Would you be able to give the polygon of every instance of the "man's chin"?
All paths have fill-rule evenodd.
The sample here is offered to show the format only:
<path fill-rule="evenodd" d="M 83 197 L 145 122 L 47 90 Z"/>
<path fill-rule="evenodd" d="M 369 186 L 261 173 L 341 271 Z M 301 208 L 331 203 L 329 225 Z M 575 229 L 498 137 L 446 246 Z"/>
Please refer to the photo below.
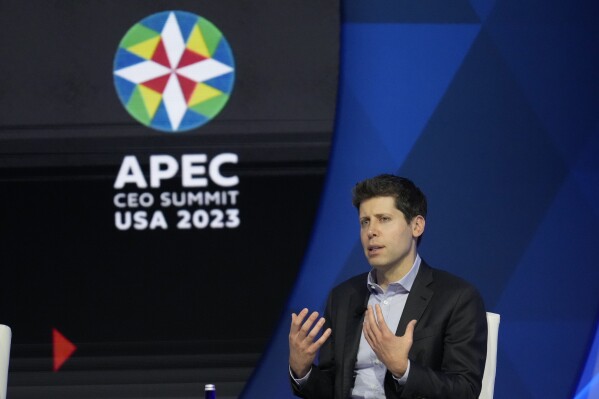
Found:
<path fill-rule="evenodd" d="M 382 271 L 387 270 L 388 266 L 387 264 L 381 261 L 376 262 L 378 261 L 371 259 L 369 261 L 370 266 L 374 269 Z"/>

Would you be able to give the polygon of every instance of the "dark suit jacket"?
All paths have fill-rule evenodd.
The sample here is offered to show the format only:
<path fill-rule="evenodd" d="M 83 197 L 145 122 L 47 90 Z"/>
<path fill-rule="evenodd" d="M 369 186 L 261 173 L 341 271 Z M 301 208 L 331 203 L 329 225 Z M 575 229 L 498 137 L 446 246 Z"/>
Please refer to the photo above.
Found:
<path fill-rule="evenodd" d="M 487 325 L 484 304 L 477 290 L 467 282 L 446 272 L 432 268 L 423 261 L 413 285 L 397 328 L 396 335 L 403 335 L 409 320 L 418 320 L 414 333 L 413 345 L 409 353 L 410 369 L 406 385 L 400 386 L 387 371 L 384 384 L 386 398 L 438 398 L 475 399 L 479 396 L 486 357 Z M 345 399 L 350 397 L 355 377 L 354 370 L 362 328 L 365 307 L 368 301 L 367 277 L 365 273 L 352 278 L 333 289 L 329 296 L 325 312 L 328 327 L 332 327 L 332 334 L 321 349 L 319 356 L 319 366 L 313 366 L 310 376 L 301 390 L 292 383 L 294 393 L 298 396 L 311 399 Z"/>

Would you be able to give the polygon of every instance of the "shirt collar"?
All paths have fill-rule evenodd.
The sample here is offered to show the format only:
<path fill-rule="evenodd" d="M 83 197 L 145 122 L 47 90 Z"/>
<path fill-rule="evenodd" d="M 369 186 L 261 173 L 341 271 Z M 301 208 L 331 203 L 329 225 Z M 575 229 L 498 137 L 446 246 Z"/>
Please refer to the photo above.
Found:
<path fill-rule="evenodd" d="M 412 287 L 419 270 L 420 265 L 422 261 L 418 253 L 414 262 L 409 272 L 401 279 L 397 281 L 390 283 L 389 286 L 395 285 L 399 285 L 408 292 L 410 291 Z M 376 270 L 372 269 L 368 274 L 367 280 L 367 284 L 369 291 L 374 292 L 383 292 L 382 288 L 377 284 L 376 279 Z"/>

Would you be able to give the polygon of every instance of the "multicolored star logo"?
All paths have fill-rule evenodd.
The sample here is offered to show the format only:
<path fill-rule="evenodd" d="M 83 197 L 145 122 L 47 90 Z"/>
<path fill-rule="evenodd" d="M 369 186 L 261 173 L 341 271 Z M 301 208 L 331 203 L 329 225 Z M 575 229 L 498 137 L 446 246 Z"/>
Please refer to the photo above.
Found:
<path fill-rule="evenodd" d="M 120 42 L 114 61 L 114 82 L 120 100 L 129 113 L 142 124 L 155 129 L 167 132 L 182 132 L 202 126 L 216 116 L 227 103 L 234 84 L 235 74 L 233 54 L 227 41 L 220 31 L 209 21 L 192 13 L 179 11 L 166 11 L 149 16 L 132 27 Z"/>

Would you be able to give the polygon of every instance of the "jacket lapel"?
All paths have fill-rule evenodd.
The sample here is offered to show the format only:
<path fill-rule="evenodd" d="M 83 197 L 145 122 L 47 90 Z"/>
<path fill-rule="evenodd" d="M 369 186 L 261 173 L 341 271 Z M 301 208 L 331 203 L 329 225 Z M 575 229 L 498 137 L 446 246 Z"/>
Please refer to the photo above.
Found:
<path fill-rule="evenodd" d="M 432 275 L 432 270 L 423 260 L 408 297 L 406 304 L 396 331 L 396 336 L 400 336 L 404 334 L 408 323 L 412 320 L 419 320 L 429 303 L 434 293 L 434 291 L 428 287 L 433 280 Z"/>

